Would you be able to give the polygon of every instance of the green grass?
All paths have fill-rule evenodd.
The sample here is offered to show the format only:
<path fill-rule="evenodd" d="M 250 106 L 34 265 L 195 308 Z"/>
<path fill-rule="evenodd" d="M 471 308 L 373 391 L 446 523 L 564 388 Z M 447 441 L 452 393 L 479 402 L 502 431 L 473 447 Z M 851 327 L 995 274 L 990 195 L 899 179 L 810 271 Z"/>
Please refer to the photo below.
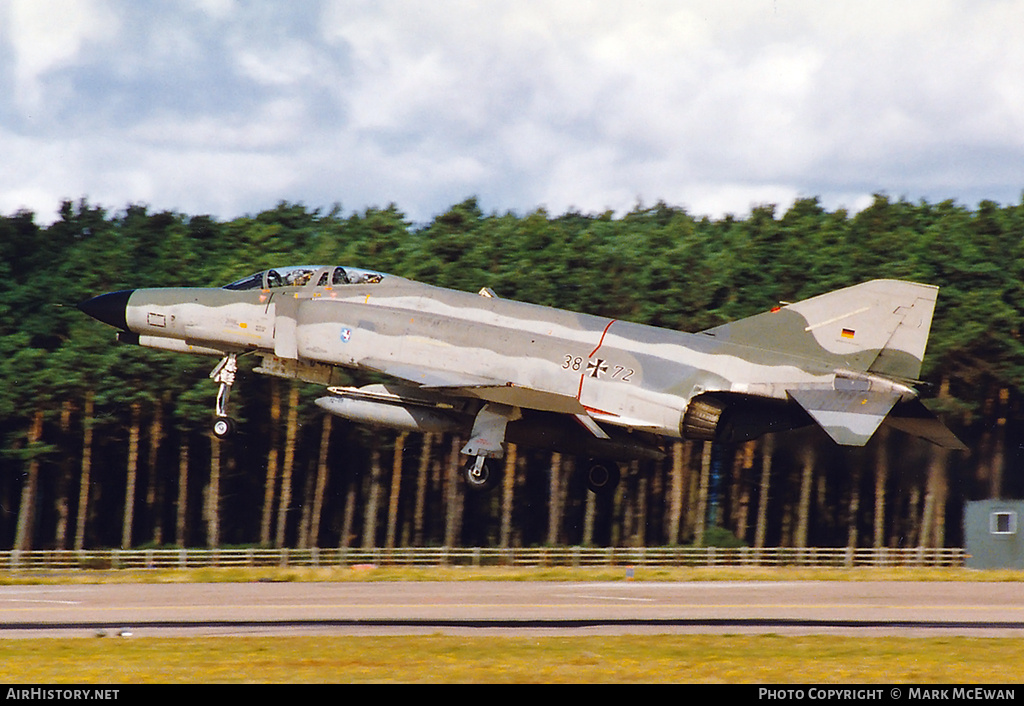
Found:
<path fill-rule="evenodd" d="M 1020 680 L 1020 665 L 1024 663 L 1024 641 L 1014 639 L 948 638 L 872 638 L 825 636 L 733 635 L 680 635 L 585 637 L 470 637 L 432 635 L 395 637 L 299 637 L 23 639 L 0 641 L 0 682 L 47 684 L 72 683 L 325 683 L 386 682 L 417 683 L 804 683 L 1014 683 Z"/>

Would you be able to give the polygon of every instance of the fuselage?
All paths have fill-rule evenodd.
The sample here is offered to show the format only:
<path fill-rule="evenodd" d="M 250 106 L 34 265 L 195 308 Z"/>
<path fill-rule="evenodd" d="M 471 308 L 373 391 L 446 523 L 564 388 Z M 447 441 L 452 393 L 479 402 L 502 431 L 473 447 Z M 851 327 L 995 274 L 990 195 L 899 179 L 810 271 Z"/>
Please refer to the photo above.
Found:
<path fill-rule="evenodd" d="M 920 402 L 912 385 L 920 372 L 937 295 L 935 286 L 896 280 L 873 280 L 781 306 L 698 333 L 686 333 L 499 298 L 486 289 L 477 294 L 442 288 L 372 271 L 346 267 L 298 266 L 264 271 L 220 288 L 135 289 L 109 293 L 79 304 L 84 312 L 121 330 L 120 338 L 149 347 L 223 357 L 213 376 L 220 386 L 214 434 L 229 426 L 224 405 L 239 354 L 254 353 L 264 360 L 254 371 L 322 384 L 333 391 L 317 403 L 327 411 L 353 420 L 419 431 L 446 429 L 470 435 L 463 453 L 476 458 L 469 477 L 482 477 L 482 460 L 500 456 L 507 434 L 596 455 L 648 453 L 654 446 L 646 436 L 738 442 L 815 422 L 839 445 L 864 446 L 883 421 L 950 449 L 964 447 Z M 339 368 L 354 368 L 384 374 L 396 382 L 391 386 L 345 387 Z"/>
<path fill-rule="evenodd" d="M 712 335 L 687 333 L 431 286 L 398 277 L 362 272 L 350 282 L 332 267 L 309 267 L 309 276 L 290 282 L 248 278 L 225 288 L 133 289 L 125 302 L 124 318 L 127 329 L 150 342 L 166 339 L 168 348 L 191 346 L 200 350 L 273 354 L 276 358 L 381 371 L 443 391 L 455 387 L 486 400 L 515 403 L 501 387 L 532 391 L 530 408 L 558 412 L 575 411 L 574 405 L 600 421 L 678 438 L 683 415 L 692 397 L 717 390 L 785 400 L 785 388 L 794 384 L 830 384 L 836 372 L 808 358 L 718 340 Z"/>

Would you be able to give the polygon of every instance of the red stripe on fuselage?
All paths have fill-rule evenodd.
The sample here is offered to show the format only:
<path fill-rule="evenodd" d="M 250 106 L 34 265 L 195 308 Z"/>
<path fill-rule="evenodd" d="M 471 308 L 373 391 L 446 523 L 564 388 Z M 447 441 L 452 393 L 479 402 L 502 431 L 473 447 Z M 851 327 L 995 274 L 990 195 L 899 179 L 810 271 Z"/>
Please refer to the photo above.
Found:
<path fill-rule="evenodd" d="M 597 345 L 594 349 L 588 356 L 588 360 L 596 354 L 603 344 L 607 333 L 611 326 L 617 320 L 610 320 L 604 329 Z M 585 373 L 581 373 L 579 385 L 576 399 L 579 400 L 581 399 L 583 383 L 584 383 Z"/>
<path fill-rule="evenodd" d="M 617 320 L 611 320 L 606 326 L 603 331 L 597 347 L 589 354 L 588 358 L 592 358 L 597 352 L 603 344 L 606 335 L 610 327 Z"/>

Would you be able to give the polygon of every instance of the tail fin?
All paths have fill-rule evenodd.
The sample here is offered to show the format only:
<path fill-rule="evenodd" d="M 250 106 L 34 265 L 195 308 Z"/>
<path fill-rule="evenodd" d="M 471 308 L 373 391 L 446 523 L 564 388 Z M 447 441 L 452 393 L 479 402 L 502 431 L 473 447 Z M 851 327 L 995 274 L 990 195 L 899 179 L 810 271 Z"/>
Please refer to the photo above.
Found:
<path fill-rule="evenodd" d="M 704 331 L 721 340 L 820 361 L 831 367 L 910 380 L 919 377 L 938 291 L 935 286 L 897 280 L 875 280 L 834 291 Z"/>
<path fill-rule="evenodd" d="M 899 280 L 875 280 L 791 304 L 703 332 L 730 343 L 761 349 L 767 353 L 810 360 L 816 367 L 837 371 L 831 383 L 795 383 L 785 388 L 786 396 L 802 408 L 838 445 L 863 446 L 883 422 L 947 448 L 964 449 L 964 445 L 916 399 L 916 393 L 907 383 L 919 378 L 937 297 L 938 287 Z"/>

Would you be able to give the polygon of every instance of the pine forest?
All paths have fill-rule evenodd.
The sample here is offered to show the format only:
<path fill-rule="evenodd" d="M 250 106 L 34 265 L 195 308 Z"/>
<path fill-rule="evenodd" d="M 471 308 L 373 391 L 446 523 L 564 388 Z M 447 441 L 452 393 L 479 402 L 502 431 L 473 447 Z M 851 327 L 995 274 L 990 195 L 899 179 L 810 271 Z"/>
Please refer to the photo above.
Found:
<path fill-rule="evenodd" d="M 268 211 L 227 221 L 133 205 L 115 212 L 84 200 L 64 202 L 49 226 L 30 211 L 0 217 L 0 549 L 208 546 L 333 547 L 746 544 L 750 546 L 961 547 L 961 517 L 965 501 L 1024 496 L 1024 348 L 1024 200 L 1016 205 L 913 202 L 877 194 L 869 207 L 856 213 L 825 209 L 816 198 L 800 199 L 785 211 L 767 204 L 742 217 L 698 217 L 664 203 L 637 206 L 627 214 L 486 213 L 470 198 L 426 223 L 414 223 L 395 205 L 352 212 L 282 202 Z M 81 313 L 74 304 L 101 293 L 135 287 L 220 286 L 266 268 L 300 264 L 351 265 L 472 292 L 488 287 L 502 297 L 686 331 L 698 331 L 824 292 L 876 278 L 908 279 L 941 287 L 923 372 L 922 398 L 971 449 L 950 452 L 885 427 L 863 448 L 838 447 L 816 426 L 735 445 L 667 441 L 665 460 L 627 463 L 615 494 L 596 497 L 577 479 L 574 457 L 510 446 L 502 486 L 486 494 L 468 493 L 460 475 L 459 438 L 358 426 L 325 414 L 312 403 L 323 388 L 252 374 L 252 357 L 241 359 L 231 400 L 240 431 L 224 442 L 209 434 L 217 387 L 208 376 L 217 360 L 116 344 L 112 330 Z M 369 384 L 373 377 L 349 371 L 350 384 Z"/>

